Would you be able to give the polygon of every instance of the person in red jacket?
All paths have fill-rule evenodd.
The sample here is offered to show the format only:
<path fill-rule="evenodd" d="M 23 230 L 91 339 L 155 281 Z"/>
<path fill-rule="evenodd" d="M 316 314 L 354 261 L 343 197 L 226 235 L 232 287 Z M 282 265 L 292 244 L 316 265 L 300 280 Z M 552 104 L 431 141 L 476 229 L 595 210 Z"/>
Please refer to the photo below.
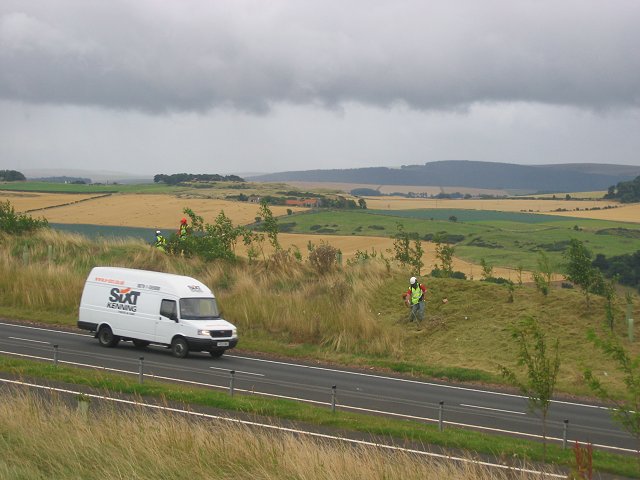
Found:
<path fill-rule="evenodd" d="M 411 308 L 411 312 L 409 316 L 409 321 L 422 321 L 424 318 L 425 303 L 424 299 L 426 291 L 426 287 L 417 281 L 416 277 L 411 277 L 408 291 L 403 294 L 403 298 L 405 299 L 405 303 Z"/>

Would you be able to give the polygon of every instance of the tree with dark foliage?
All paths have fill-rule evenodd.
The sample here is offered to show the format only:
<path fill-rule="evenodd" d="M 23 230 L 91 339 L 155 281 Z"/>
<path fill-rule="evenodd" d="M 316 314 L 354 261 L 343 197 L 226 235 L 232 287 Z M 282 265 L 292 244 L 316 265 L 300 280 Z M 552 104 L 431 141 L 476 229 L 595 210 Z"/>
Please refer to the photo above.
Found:
<path fill-rule="evenodd" d="M 620 182 L 615 186 L 609 187 L 608 192 L 604 197 L 606 199 L 618 200 L 622 203 L 627 203 L 640 202 L 640 175 L 633 180 L 625 182 Z"/>
<path fill-rule="evenodd" d="M 0 170 L 0 181 L 10 182 L 13 181 L 25 181 L 26 178 L 21 172 L 13 170 Z"/>

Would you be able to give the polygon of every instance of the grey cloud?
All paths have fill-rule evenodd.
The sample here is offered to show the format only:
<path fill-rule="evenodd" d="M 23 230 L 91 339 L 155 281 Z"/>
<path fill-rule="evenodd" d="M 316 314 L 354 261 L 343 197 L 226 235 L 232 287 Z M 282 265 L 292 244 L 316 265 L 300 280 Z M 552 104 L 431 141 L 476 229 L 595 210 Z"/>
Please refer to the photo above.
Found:
<path fill-rule="evenodd" d="M 34 103 L 84 105 L 151 112 L 182 111 L 203 111 L 219 107 L 264 113 L 277 103 L 322 105 L 332 107 L 351 102 L 384 107 L 400 103 L 419 110 L 459 108 L 482 102 L 531 102 L 591 109 L 640 108 L 640 28 L 640 3 L 634 0 L 541 2 L 504 0 L 433 2 L 405 0 L 315 1 L 239 0 L 224 2 L 62 0 L 57 2 L 8 1 L 0 5 L 0 98 Z"/>

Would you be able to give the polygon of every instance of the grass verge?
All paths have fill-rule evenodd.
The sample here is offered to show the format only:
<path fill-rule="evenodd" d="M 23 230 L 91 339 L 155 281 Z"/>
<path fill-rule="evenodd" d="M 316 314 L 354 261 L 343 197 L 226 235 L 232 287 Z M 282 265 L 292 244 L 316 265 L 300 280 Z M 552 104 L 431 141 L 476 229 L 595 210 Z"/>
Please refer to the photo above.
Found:
<path fill-rule="evenodd" d="M 109 391 L 161 399 L 301 422 L 318 426 L 328 427 L 434 445 L 450 449 L 461 449 L 517 461 L 542 461 L 542 444 L 510 437 L 500 436 L 453 428 L 438 433 L 437 427 L 416 422 L 345 412 L 332 412 L 328 409 L 291 401 L 275 399 L 265 399 L 257 396 L 237 395 L 232 398 L 225 393 L 206 389 L 180 386 L 153 381 L 147 381 L 141 385 L 131 378 L 104 372 L 97 372 L 71 367 L 47 365 L 38 362 L 0 357 L 0 371 L 22 378 L 30 378 L 84 386 Z M 599 451 L 593 453 L 593 466 L 598 471 L 640 479 L 638 463 L 634 457 Z M 547 462 L 557 465 L 570 466 L 574 463 L 571 450 L 562 450 L 559 446 L 549 445 L 547 449 Z"/>

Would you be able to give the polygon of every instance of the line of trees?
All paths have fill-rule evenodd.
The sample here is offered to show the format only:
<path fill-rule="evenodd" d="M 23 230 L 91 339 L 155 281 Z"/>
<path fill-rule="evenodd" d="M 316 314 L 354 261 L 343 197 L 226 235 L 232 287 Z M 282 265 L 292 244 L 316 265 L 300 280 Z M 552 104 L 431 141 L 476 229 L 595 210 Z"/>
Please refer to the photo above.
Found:
<path fill-rule="evenodd" d="M 159 174 L 154 175 L 154 183 L 164 183 L 168 185 L 176 185 L 180 183 L 192 181 L 209 182 L 219 181 L 224 182 L 224 181 L 235 182 L 245 182 L 244 179 L 236 175 L 227 175 L 225 176 L 217 174 L 201 174 L 180 173 L 171 175 Z"/>

